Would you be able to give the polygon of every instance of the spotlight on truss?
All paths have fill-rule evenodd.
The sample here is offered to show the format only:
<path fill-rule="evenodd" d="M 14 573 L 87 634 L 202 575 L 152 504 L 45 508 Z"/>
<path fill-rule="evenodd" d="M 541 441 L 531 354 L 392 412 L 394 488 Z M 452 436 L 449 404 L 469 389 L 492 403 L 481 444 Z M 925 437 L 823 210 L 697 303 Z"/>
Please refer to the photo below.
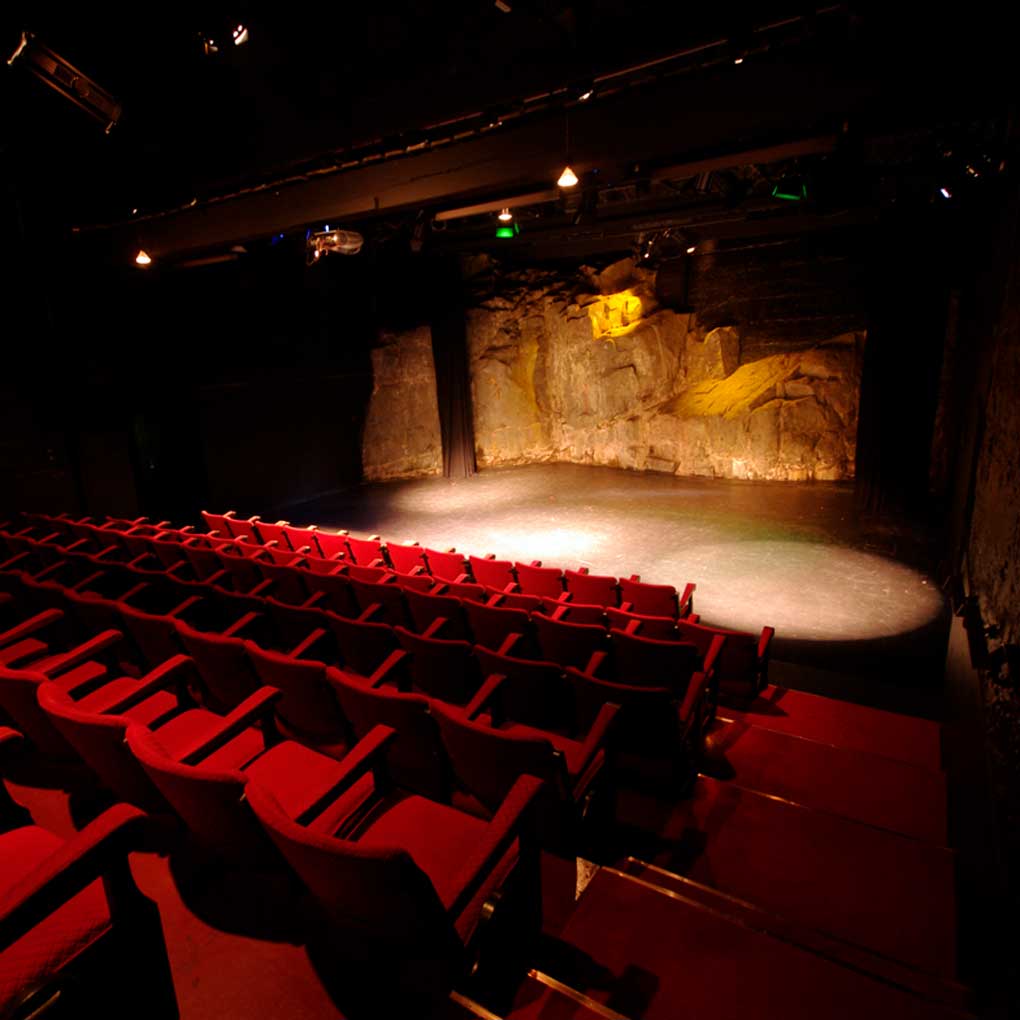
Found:
<path fill-rule="evenodd" d="M 327 230 L 309 234 L 306 243 L 306 263 L 312 265 L 328 254 L 356 255 L 361 251 L 364 241 L 363 237 L 359 232 L 340 230 Z"/>

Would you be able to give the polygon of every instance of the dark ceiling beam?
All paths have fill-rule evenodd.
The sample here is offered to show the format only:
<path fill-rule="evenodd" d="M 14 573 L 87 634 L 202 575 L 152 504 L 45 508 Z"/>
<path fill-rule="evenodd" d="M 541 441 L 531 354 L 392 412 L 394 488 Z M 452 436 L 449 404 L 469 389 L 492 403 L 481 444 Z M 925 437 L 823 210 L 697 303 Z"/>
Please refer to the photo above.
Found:
<path fill-rule="evenodd" d="M 124 259 L 141 246 L 156 259 L 204 251 L 296 229 L 316 222 L 346 224 L 377 215 L 457 203 L 477 203 L 556 180 L 565 159 L 564 116 L 559 114 L 504 127 L 464 141 L 420 150 L 410 155 L 344 171 L 307 175 L 289 182 L 257 188 L 138 221 L 87 231 L 113 258 Z M 784 54 L 782 59 L 676 78 L 574 108 L 570 114 L 571 162 L 578 173 L 617 163 L 623 155 L 641 167 L 686 153 L 722 159 L 728 165 L 743 161 L 767 139 L 801 139 L 880 99 L 874 81 L 850 61 L 842 64 L 809 55 Z"/>

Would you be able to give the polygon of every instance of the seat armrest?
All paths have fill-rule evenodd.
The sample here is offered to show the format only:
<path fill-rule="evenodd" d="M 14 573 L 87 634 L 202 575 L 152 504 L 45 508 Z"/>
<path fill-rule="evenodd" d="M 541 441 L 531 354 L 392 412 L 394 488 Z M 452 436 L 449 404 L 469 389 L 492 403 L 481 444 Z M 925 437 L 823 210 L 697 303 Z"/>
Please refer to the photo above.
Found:
<path fill-rule="evenodd" d="M 534 848 L 533 805 L 543 786 L 543 781 L 533 776 L 523 775 L 518 778 L 480 838 L 475 841 L 470 851 L 461 863 L 456 880 L 451 883 L 451 892 L 456 889 L 446 905 L 451 917 L 456 919 L 466 910 L 491 872 L 511 847 L 515 839 L 519 839 L 522 856 Z"/>
<path fill-rule="evenodd" d="M 725 635 L 718 634 L 713 637 L 708 651 L 705 656 L 702 666 L 702 670 L 706 675 L 712 672 L 724 646 L 726 640 Z"/>
<path fill-rule="evenodd" d="M 262 595 L 262 593 L 268 591 L 276 582 L 272 579 L 265 579 L 248 591 L 246 594 L 258 597 Z"/>
<path fill-rule="evenodd" d="M 423 638 L 433 638 L 437 636 L 439 632 L 448 622 L 448 618 L 440 616 L 435 618 L 421 635 Z"/>
<path fill-rule="evenodd" d="M 678 707 L 678 712 L 682 724 L 685 730 L 689 727 L 693 719 L 696 705 L 703 693 L 707 680 L 706 676 L 702 671 L 697 671 L 692 674 L 683 700 Z"/>
<path fill-rule="evenodd" d="M 186 690 L 186 674 L 194 671 L 193 660 L 187 655 L 177 655 L 161 664 L 141 678 L 140 684 L 137 688 L 103 710 L 104 715 L 119 715 L 140 703 L 153 694 L 166 689 L 172 685 L 177 685 L 179 693 Z"/>
<path fill-rule="evenodd" d="M 0 634 L 0 647 L 14 643 L 23 639 L 54 622 L 62 619 L 64 615 L 63 611 L 55 609 L 47 609 L 20 623 Z"/>
<path fill-rule="evenodd" d="M 512 655 L 514 649 L 519 642 L 523 640 L 523 633 L 514 632 L 507 635 L 497 652 L 500 655 Z"/>
<path fill-rule="evenodd" d="M 474 720 L 484 708 L 488 707 L 498 693 L 501 686 L 505 679 L 505 674 L 491 674 L 484 682 L 482 686 L 464 709 L 464 715 L 469 720 Z M 494 714 L 494 723 L 498 711 Z"/>
<path fill-rule="evenodd" d="M 11 757 L 15 756 L 25 746 L 26 742 L 24 736 L 18 731 L 6 726 L 0 726 L 0 762 L 4 762 L 9 761 Z"/>
<path fill-rule="evenodd" d="M 357 618 L 357 622 L 373 622 L 373 617 L 379 616 L 379 622 L 383 622 L 385 617 L 384 608 L 381 603 L 371 603 Z"/>
<path fill-rule="evenodd" d="M 121 803 L 113 806 L 55 850 L 23 879 L 6 892 L 0 919 L 0 951 L 29 932 L 94 881 L 115 868 L 127 868 L 127 854 L 134 850 L 165 850 L 168 844 L 167 827 L 133 806 Z"/>
<path fill-rule="evenodd" d="M 776 630 L 772 626 L 767 626 L 762 629 L 757 648 L 757 657 L 760 664 L 764 664 L 770 650 L 770 646 Z"/>
<path fill-rule="evenodd" d="M 300 642 L 291 650 L 287 654 L 290 658 L 300 659 L 308 654 L 311 649 L 323 638 L 331 633 L 324 628 L 315 628 Z M 308 656 L 313 660 L 316 656 Z"/>
<path fill-rule="evenodd" d="M 106 630 L 71 650 L 56 657 L 52 661 L 39 671 L 51 679 L 63 672 L 82 664 L 98 654 L 107 650 L 121 641 L 123 636 L 119 630 Z"/>
<path fill-rule="evenodd" d="M 169 617 L 178 618 L 182 616 L 187 610 L 191 609 L 194 605 L 199 604 L 203 599 L 199 596 L 188 596 L 185 600 L 165 614 Z"/>
<path fill-rule="evenodd" d="M 298 825 L 308 826 L 360 778 L 371 770 L 376 774 L 377 782 L 382 782 L 385 765 L 384 755 L 390 744 L 398 736 L 395 729 L 378 724 L 361 740 L 351 750 L 340 762 L 342 771 L 331 787 L 295 819 Z"/>
<path fill-rule="evenodd" d="M 247 612 L 224 630 L 221 636 L 226 637 L 238 637 L 242 631 L 261 618 L 261 614 L 254 612 Z"/>
<path fill-rule="evenodd" d="M 696 584 L 688 582 L 678 600 L 678 618 L 682 619 L 689 616 L 693 610 L 693 594 L 696 589 Z"/>
<path fill-rule="evenodd" d="M 392 681 L 400 689 L 407 685 L 400 683 L 404 676 L 405 663 L 409 658 L 409 654 L 401 648 L 390 653 L 387 657 L 371 675 L 368 679 L 370 687 L 376 688 L 387 682 Z"/>
<path fill-rule="evenodd" d="M 601 708 L 592 726 L 583 741 L 581 758 L 582 764 L 580 771 L 584 769 L 597 752 L 605 746 L 609 737 L 617 716 L 620 710 L 620 706 L 611 702 L 607 702 Z"/>
<path fill-rule="evenodd" d="M 276 687 L 264 686 L 248 697 L 227 715 L 212 733 L 206 736 L 200 744 L 192 748 L 178 759 L 181 764 L 195 765 L 222 747 L 271 711 L 281 696 L 281 692 Z"/>
<path fill-rule="evenodd" d="M 609 652 L 600 650 L 593 653 L 588 662 L 583 672 L 588 676 L 597 677 L 599 672 L 609 657 Z"/>

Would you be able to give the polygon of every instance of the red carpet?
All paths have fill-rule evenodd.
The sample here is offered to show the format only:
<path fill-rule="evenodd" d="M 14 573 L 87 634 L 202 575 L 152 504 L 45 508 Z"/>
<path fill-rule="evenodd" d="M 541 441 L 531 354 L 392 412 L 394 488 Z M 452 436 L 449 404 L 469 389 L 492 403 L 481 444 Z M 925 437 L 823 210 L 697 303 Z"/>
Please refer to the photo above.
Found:
<path fill-rule="evenodd" d="M 573 950 L 565 952 L 556 977 L 633 1020 L 676 1020 L 686 1017 L 720 1020 L 820 1020 L 859 1020 L 863 1017 L 904 1020 L 947 1020 L 961 1015 L 764 935 L 674 897 L 603 871 L 591 883 L 563 934 Z M 511 1020 L 548 1020 L 589 1014 L 564 1012 L 555 1001 L 555 993 L 539 992 L 531 985 L 526 994 L 538 996 L 518 1003 Z"/>
<path fill-rule="evenodd" d="M 699 778 L 692 799 L 671 806 L 634 793 L 621 800 L 620 809 L 626 823 L 644 829 L 658 817 L 653 863 L 750 902 L 797 923 L 824 931 L 948 980 L 956 977 L 954 859 L 952 852 L 857 822 L 782 802 L 707 778 Z"/>
<path fill-rule="evenodd" d="M 725 708 L 720 710 L 724 716 L 782 733 L 803 737 L 834 746 L 892 758 L 934 771 L 941 770 L 940 728 L 939 723 L 771 685 L 745 710 Z"/>
<path fill-rule="evenodd" d="M 734 720 L 730 722 L 720 721 L 708 739 L 706 771 L 718 779 L 729 779 L 741 786 L 943 846 L 947 840 L 945 781 L 942 774 L 886 757 L 840 748 Z"/>

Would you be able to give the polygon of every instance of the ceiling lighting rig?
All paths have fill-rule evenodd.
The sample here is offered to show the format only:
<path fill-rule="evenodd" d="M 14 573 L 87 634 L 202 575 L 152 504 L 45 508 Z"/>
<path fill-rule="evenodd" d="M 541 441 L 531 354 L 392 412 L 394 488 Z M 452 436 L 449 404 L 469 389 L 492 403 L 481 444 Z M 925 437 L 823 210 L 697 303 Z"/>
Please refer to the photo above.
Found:
<path fill-rule="evenodd" d="M 73 65 L 37 40 L 31 32 L 23 32 L 20 43 L 7 62 L 9 67 L 16 64 L 25 66 L 32 74 L 80 108 L 104 124 L 106 133 L 110 132 L 120 118 L 123 108 L 116 99 Z"/>

